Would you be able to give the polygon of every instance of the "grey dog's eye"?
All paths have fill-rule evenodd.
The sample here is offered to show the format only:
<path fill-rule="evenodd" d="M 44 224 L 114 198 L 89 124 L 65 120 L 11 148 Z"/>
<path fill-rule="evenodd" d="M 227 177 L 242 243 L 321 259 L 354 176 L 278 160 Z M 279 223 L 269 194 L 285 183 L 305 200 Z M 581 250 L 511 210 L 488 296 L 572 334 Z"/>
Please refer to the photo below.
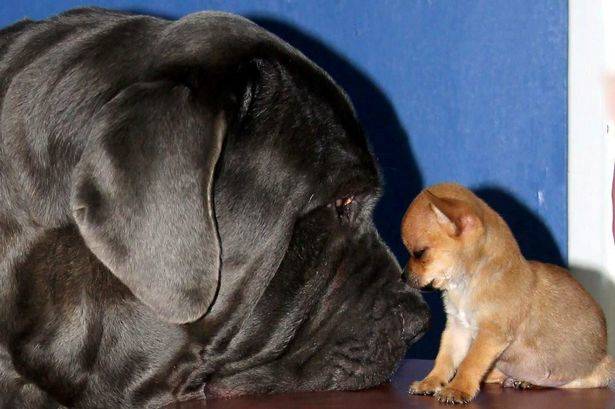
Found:
<path fill-rule="evenodd" d="M 424 256 L 428 248 L 426 247 L 419 250 L 415 251 L 414 250 L 411 254 L 412 258 L 419 260 Z"/>
<path fill-rule="evenodd" d="M 335 208 L 338 218 L 342 219 L 349 220 L 350 212 L 350 208 L 354 200 L 354 196 L 349 196 L 343 198 L 337 199 L 334 204 Z"/>

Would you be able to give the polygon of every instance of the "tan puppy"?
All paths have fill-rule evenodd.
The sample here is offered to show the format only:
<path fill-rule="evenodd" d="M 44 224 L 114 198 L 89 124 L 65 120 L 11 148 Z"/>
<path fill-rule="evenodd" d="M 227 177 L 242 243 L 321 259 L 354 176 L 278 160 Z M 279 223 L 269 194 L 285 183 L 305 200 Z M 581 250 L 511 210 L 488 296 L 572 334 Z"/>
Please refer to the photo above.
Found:
<path fill-rule="evenodd" d="M 606 353 L 607 336 L 604 315 L 595 301 L 567 271 L 557 266 L 526 260 L 522 255 L 516 241 L 504 220 L 484 202 L 464 187 L 454 184 L 438 184 L 424 191 L 412 202 L 403 219 L 402 238 L 411 255 L 408 267 L 410 281 L 419 288 L 429 285 L 442 290 L 447 317 L 447 321 L 434 367 L 424 380 L 412 383 L 410 394 L 434 394 L 440 401 L 450 403 L 466 403 L 475 397 L 482 381 L 524 388 L 534 386 L 569 388 L 603 387 L 613 381 L 615 370 L 614 359 Z"/>

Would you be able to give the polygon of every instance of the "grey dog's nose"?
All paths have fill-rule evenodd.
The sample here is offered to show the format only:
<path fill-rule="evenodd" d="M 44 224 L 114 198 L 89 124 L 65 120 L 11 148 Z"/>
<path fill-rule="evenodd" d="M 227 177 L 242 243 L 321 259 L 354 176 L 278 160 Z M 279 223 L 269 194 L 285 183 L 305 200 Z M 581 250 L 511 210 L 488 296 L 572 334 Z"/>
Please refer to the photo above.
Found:
<path fill-rule="evenodd" d="M 406 292 L 401 295 L 402 314 L 403 322 L 403 337 L 409 346 L 418 340 L 428 330 L 430 321 L 431 314 L 427 305 L 420 295 L 413 291 L 409 292 Z"/>

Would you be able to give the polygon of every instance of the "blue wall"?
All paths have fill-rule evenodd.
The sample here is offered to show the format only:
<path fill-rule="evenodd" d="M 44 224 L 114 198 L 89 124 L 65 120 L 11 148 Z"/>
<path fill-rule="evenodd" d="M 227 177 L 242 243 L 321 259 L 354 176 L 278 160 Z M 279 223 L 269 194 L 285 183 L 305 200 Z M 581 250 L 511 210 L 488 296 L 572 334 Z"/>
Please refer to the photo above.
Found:
<path fill-rule="evenodd" d="M 25 17 L 39 19 L 82 4 L 91 4 L 176 18 L 196 10 L 213 9 L 231 11 L 250 17 L 292 43 L 326 69 L 350 94 L 379 158 L 385 178 L 386 193 L 375 215 L 381 232 L 403 264 L 407 257 L 399 239 L 399 223 L 406 206 L 422 187 L 442 181 L 453 180 L 471 186 L 510 222 L 526 254 L 531 257 L 561 263 L 565 260 L 567 234 L 566 213 L 567 67 L 567 2 L 563 0 L 538 1 L 528 0 L 411 1 L 407 0 L 368 1 L 298 0 L 195 0 L 173 1 L 152 0 L 24 1 L 17 2 L 3 1 L 0 5 L 0 26 Z M 437 349 L 438 337 L 443 325 L 443 316 L 438 294 L 426 294 L 434 313 L 432 331 L 409 353 L 414 356 L 433 357 Z"/>

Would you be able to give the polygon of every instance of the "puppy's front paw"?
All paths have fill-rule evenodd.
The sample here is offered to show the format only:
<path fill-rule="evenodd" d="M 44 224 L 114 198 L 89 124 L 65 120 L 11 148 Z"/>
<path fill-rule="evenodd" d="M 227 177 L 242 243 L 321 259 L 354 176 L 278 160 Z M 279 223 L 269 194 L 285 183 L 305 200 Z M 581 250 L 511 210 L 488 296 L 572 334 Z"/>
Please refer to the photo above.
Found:
<path fill-rule="evenodd" d="M 428 377 L 420 381 L 413 382 L 410 386 L 409 390 L 409 394 L 416 395 L 433 395 L 443 387 L 446 383 L 440 379 Z"/>
<path fill-rule="evenodd" d="M 473 399 L 475 394 L 468 393 L 451 387 L 447 386 L 435 393 L 435 397 L 437 398 L 439 402 L 449 404 L 465 404 L 469 402 Z"/>

